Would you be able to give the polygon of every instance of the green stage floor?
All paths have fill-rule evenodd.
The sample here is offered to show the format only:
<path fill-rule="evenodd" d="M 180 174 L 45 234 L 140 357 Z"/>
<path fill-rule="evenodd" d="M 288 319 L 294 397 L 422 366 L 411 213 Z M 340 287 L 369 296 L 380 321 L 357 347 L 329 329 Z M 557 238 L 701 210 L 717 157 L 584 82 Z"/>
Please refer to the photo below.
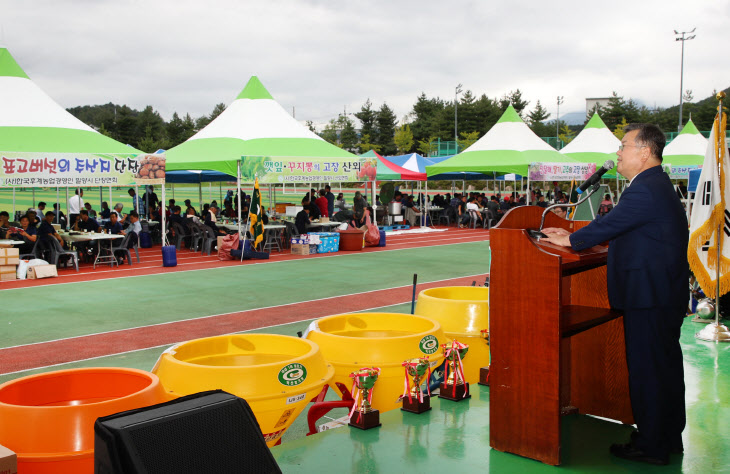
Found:
<path fill-rule="evenodd" d="M 493 450 L 489 446 L 489 388 L 472 384 L 473 396 L 469 400 L 453 402 L 432 397 L 432 411 L 418 415 L 395 410 L 381 414 L 382 427 L 364 431 L 347 426 L 325 431 L 313 436 L 284 442 L 271 450 L 284 473 L 471 473 L 475 472 L 516 473 L 568 472 L 597 473 L 657 472 L 712 473 L 730 472 L 730 344 L 722 345 L 695 340 L 694 333 L 704 326 L 686 319 L 681 339 L 685 360 L 685 381 L 687 388 L 687 427 L 683 434 L 685 454 L 672 455 L 669 466 L 654 466 L 627 461 L 610 456 L 608 449 L 611 443 L 627 441 L 632 427 L 584 415 L 571 415 L 562 418 L 562 466 L 556 467 L 518 456 Z"/>

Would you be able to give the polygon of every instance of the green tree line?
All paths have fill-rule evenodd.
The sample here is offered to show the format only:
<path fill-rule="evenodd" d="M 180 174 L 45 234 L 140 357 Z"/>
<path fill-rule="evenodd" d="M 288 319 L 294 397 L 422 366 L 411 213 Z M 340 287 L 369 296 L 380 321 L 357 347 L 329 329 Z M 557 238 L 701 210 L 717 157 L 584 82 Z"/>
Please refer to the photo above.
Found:
<path fill-rule="evenodd" d="M 358 112 L 331 119 L 319 133 L 311 121 L 306 123 L 310 129 L 329 142 L 354 153 L 363 153 L 373 149 L 384 156 L 417 152 L 429 156 L 434 140 L 453 141 L 455 133 L 455 107 L 457 112 L 459 151 L 465 149 L 489 131 L 511 103 L 533 132 L 542 137 L 555 137 L 556 124 L 544 105 L 538 100 L 531 109 L 519 88 L 500 97 L 477 96 L 470 90 L 465 91 L 456 102 L 428 96 L 424 93 L 417 96 L 409 113 L 399 122 L 393 110 L 385 103 L 377 107 L 368 98 Z M 216 104 L 211 113 L 194 119 L 188 113 L 182 118 L 176 111 L 167 123 L 151 105 L 139 111 L 126 106 L 109 103 L 102 105 L 73 107 L 67 110 L 81 120 L 106 135 L 147 152 L 171 148 L 185 141 L 209 123 L 225 110 L 225 104 Z M 638 105 L 636 101 L 614 93 L 605 106 L 597 106 L 586 116 L 586 122 L 594 112 L 598 112 L 609 129 L 619 134 L 626 123 L 649 122 L 657 124 L 666 132 L 677 132 L 678 106 L 654 109 Z M 692 103 L 691 91 L 687 91 L 683 108 L 683 124 L 691 117 L 699 130 L 710 130 L 716 111 L 715 94 Z M 562 120 L 558 125 L 560 139 L 568 143 L 584 126 L 568 126 Z M 730 93 L 730 87 L 724 91 Z"/>

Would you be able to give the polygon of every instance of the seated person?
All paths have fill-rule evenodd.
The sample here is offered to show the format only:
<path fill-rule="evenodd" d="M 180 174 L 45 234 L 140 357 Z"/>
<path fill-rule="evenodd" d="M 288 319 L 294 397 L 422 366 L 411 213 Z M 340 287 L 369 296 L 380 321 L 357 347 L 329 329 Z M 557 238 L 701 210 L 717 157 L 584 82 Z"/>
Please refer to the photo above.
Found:
<path fill-rule="evenodd" d="M 123 231 L 122 230 L 122 235 L 131 235 L 127 243 L 127 248 L 130 249 L 136 246 L 141 232 L 141 225 L 139 221 L 139 214 L 133 210 L 128 215 L 129 222 L 129 226 Z"/>
<path fill-rule="evenodd" d="M 309 215 L 311 219 L 319 219 L 320 215 L 320 210 L 318 206 L 316 205 L 314 201 L 307 201 L 307 205 L 309 208 Z M 304 206 L 304 201 L 302 203 Z"/>
<path fill-rule="evenodd" d="M 48 211 L 46 214 L 44 219 L 38 228 L 37 233 L 44 255 L 44 259 L 47 260 L 51 257 L 45 255 L 45 253 L 50 251 L 53 247 L 50 239 L 56 239 L 60 244 L 63 247 L 65 243 L 62 237 L 58 233 L 54 227 L 53 224 L 56 214 L 52 211 Z"/>
<path fill-rule="evenodd" d="M 38 224 L 40 224 L 40 219 L 38 215 L 36 210 L 31 208 L 26 213 L 26 214 L 29 218 L 29 222 L 33 227 L 37 227 Z"/>
<path fill-rule="evenodd" d="M 415 206 L 413 195 L 409 195 L 406 200 L 404 207 L 404 212 L 405 218 L 411 226 L 420 225 L 420 218 L 422 214 L 419 209 Z"/>
<path fill-rule="evenodd" d="M 480 210 L 478 206 L 474 197 L 471 197 L 466 204 L 465 208 L 466 212 L 462 216 L 461 222 L 460 223 L 460 227 L 467 227 L 471 221 L 473 212 L 477 213 L 477 224 L 479 220 L 478 214 Z"/>
<path fill-rule="evenodd" d="M 343 193 L 339 193 L 336 199 L 334 204 L 336 208 L 342 211 L 346 210 L 346 204 L 345 202 Z"/>
<path fill-rule="evenodd" d="M 54 203 L 53 205 L 54 211 L 53 211 L 57 218 L 52 221 L 58 224 L 60 224 L 62 229 L 66 229 L 67 218 L 65 214 L 61 211 L 58 208 L 58 203 Z"/>
<path fill-rule="evenodd" d="M 211 205 L 208 210 L 204 224 L 213 230 L 213 232 L 219 235 L 227 235 L 227 232 L 223 229 L 219 228 L 216 224 L 217 221 L 216 216 L 218 210 L 216 206 Z"/>
<path fill-rule="evenodd" d="M 84 204 L 84 208 L 88 213 L 89 217 L 94 218 L 94 220 L 97 216 L 97 212 L 94 210 L 93 210 L 91 205 L 89 202 L 85 202 Z"/>
<path fill-rule="evenodd" d="M 25 215 L 20 218 L 20 227 L 15 229 L 15 231 L 8 236 L 11 239 L 25 242 L 19 248 L 19 252 L 21 255 L 25 254 L 29 254 L 33 251 L 37 238 L 37 230 L 35 226 L 31 226 L 30 223 L 29 216 Z"/>
<path fill-rule="evenodd" d="M 89 216 L 88 210 L 84 208 L 79 211 L 79 218 L 74 222 L 73 230 L 77 231 L 92 232 L 96 232 L 100 230 L 100 227 L 97 221 Z M 94 252 L 95 248 L 97 248 L 97 242 L 89 241 L 79 241 L 74 244 L 77 249 L 79 256 L 83 256 L 87 261 Z"/>
<path fill-rule="evenodd" d="M 552 212 L 556 214 L 557 216 L 562 218 L 564 219 L 568 219 L 567 213 L 567 209 L 564 207 L 557 207 L 552 209 Z"/>
<path fill-rule="evenodd" d="M 309 216 L 310 211 L 309 202 L 305 200 L 302 201 L 303 209 L 296 215 L 295 224 L 299 234 L 307 234 L 307 225 L 310 224 L 310 220 Z"/>
<path fill-rule="evenodd" d="M 224 210 L 222 212 L 222 216 L 228 218 L 236 218 L 237 214 L 235 210 L 232 206 L 232 202 L 229 200 L 224 202 L 224 206 L 225 206 Z"/>
<path fill-rule="evenodd" d="M 538 206 L 544 208 L 546 208 L 548 204 L 545 200 L 545 199 L 544 195 L 540 195 L 536 204 Z"/>
<path fill-rule="evenodd" d="M 109 222 L 106 223 L 104 227 L 106 231 L 110 234 L 114 234 L 116 235 L 123 234 L 123 226 L 118 220 L 117 213 L 112 212 L 110 215 Z"/>
<path fill-rule="evenodd" d="M 110 217 L 111 211 L 107 202 L 103 201 L 101 205 L 101 212 L 100 210 L 99 216 L 103 219 L 109 219 Z"/>
<path fill-rule="evenodd" d="M 118 222 L 122 223 L 124 222 L 126 218 L 126 214 L 122 214 L 123 204 L 121 203 L 117 203 L 114 207 L 113 211 L 110 212 L 113 213 L 117 215 L 117 218 Z"/>
<path fill-rule="evenodd" d="M 81 209 L 79 213 L 79 219 L 76 220 L 73 227 L 73 230 L 77 231 L 92 232 L 98 232 L 100 227 L 98 223 L 94 218 L 90 217 L 89 213 L 87 209 Z"/>

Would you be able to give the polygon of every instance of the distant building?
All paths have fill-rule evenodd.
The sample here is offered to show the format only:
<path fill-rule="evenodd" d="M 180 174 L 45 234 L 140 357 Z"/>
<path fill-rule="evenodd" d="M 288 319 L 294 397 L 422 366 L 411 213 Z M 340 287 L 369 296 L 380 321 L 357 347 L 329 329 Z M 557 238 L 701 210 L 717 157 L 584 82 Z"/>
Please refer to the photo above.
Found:
<path fill-rule="evenodd" d="M 607 107 L 610 96 L 605 98 L 586 98 L 586 117 L 593 110 L 596 105 L 598 105 L 601 107 Z"/>

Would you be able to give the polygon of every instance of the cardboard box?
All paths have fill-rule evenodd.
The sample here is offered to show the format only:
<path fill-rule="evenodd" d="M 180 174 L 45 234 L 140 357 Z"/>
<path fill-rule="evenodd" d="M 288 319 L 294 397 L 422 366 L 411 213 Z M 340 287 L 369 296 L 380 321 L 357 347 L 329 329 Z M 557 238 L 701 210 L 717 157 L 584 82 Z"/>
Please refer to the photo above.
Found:
<path fill-rule="evenodd" d="M 2 248 L 0 251 L 0 265 L 19 265 L 19 249 L 15 248 Z"/>
<path fill-rule="evenodd" d="M 0 281 L 12 281 L 18 279 L 16 278 L 17 266 L 15 265 L 4 265 L 0 267 Z M 2 473 L 1 469 L 0 473 Z"/>
<path fill-rule="evenodd" d="M 5 447 L 0 444 L 0 474 L 17 474 L 17 457 L 16 453 Z"/>
<path fill-rule="evenodd" d="M 330 218 L 328 217 L 320 217 L 320 223 L 328 223 L 330 222 Z"/>
<path fill-rule="evenodd" d="M 312 244 L 292 244 L 292 254 L 297 255 L 305 255 L 316 254 L 317 252 L 318 245 Z"/>
<path fill-rule="evenodd" d="M 304 244 L 298 243 L 292 243 L 291 248 L 291 253 L 295 255 L 309 255 L 309 245 L 308 243 Z"/>
<path fill-rule="evenodd" d="M 31 267 L 28 269 L 27 278 L 30 279 L 37 279 L 54 277 L 58 277 L 56 265 L 40 265 Z"/>

